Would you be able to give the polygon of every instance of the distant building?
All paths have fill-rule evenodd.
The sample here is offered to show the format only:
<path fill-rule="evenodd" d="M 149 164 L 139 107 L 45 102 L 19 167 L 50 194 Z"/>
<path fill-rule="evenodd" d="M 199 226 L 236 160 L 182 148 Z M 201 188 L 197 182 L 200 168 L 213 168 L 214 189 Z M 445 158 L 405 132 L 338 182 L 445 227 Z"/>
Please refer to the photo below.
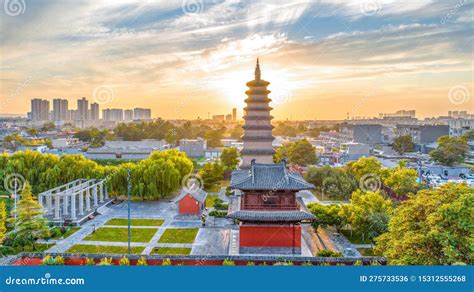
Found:
<path fill-rule="evenodd" d="M 370 146 L 367 144 L 358 143 L 352 142 L 348 142 L 346 143 L 342 143 L 341 146 L 341 152 L 343 153 L 341 159 L 345 163 L 351 161 L 357 160 L 362 157 L 366 157 L 370 156 Z"/>
<path fill-rule="evenodd" d="M 79 139 L 77 138 L 59 138 L 57 139 L 52 139 L 52 144 L 53 148 L 57 149 L 61 149 L 74 147 L 78 147 L 81 143 Z"/>
<path fill-rule="evenodd" d="M 91 103 L 90 108 L 90 120 L 95 121 L 99 120 L 99 104 L 97 103 Z"/>
<path fill-rule="evenodd" d="M 85 97 L 81 97 L 83 98 L 77 100 L 77 113 L 75 119 L 75 120 L 84 121 L 89 119 L 88 116 L 89 107 L 88 106 L 88 101 Z"/>
<path fill-rule="evenodd" d="M 225 119 L 225 115 L 213 115 L 212 118 L 213 121 L 224 121 Z"/>
<path fill-rule="evenodd" d="M 124 120 L 127 121 L 132 121 L 134 118 L 134 111 L 130 109 L 129 110 L 125 110 L 124 113 Z"/>
<path fill-rule="evenodd" d="M 106 109 L 102 110 L 102 119 L 105 121 L 109 121 L 118 122 L 123 121 L 124 118 L 123 113 L 123 109 Z"/>
<path fill-rule="evenodd" d="M 225 120 L 228 121 L 232 121 L 232 115 L 231 114 L 227 114 L 225 117 Z"/>
<path fill-rule="evenodd" d="M 168 148 L 168 145 L 162 140 L 146 139 L 148 140 L 134 141 L 106 141 L 103 147 L 97 148 L 89 148 L 87 152 L 87 157 L 90 159 L 106 159 L 129 160 L 140 160 L 148 158 L 151 153 L 155 151 L 160 151 Z"/>
<path fill-rule="evenodd" d="M 205 155 L 205 151 L 207 148 L 207 142 L 206 140 L 201 138 L 196 138 L 198 139 L 181 139 L 179 142 L 179 147 L 180 151 L 184 152 L 190 157 L 204 157 Z"/>
<path fill-rule="evenodd" d="M 44 100 L 37 98 L 31 100 L 31 119 L 33 122 L 37 122 L 48 121 L 49 119 L 50 104 L 48 100 Z"/>
<path fill-rule="evenodd" d="M 403 117 L 415 118 L 416 114 L 416 111 L 414 110 L 400 110 L 393 113 L 381 113 L 379 114 L 379 118 L 394 117 L 398 118 Z"/>
<path fill-rule="evenodd" d="M 135 108 L 133 111 L 133 119 L 136 120 L 147 120 L 151 119 L 151 109 L 143 108 Z"/>
<path fill-rule="evenodd" d="M 68 100 L 64 99 L 53 99 L 53 111 L 52 115 L 53 117 L 53 121 L 58 122 L 62 122 L 67 120 L 68 118 Z"/>
<path fill-rule="evenodd" d="M 237 110 L 238 109 L 234 108 L 232 110 L 232 120 L 235 121 L 237 120 Z"/>
<path fill-rule="evenodd" d="M 405 135 L 410 135 L 412 138 L 414 143 L 419 145 L 423 145 L 431 143 L 436 142 L 439 137 L 449 135 L 449 125 L 397 125 L 397 130 L 398 136 Z"/>
<path fill-rule="evenodd" d="M 341 131 L 346 138 L 353 141 L 357 143 L 362 143 L 372 145 L 383 144 L 382 125 L 378 124 L 346 124 L 342 126 Z"/>

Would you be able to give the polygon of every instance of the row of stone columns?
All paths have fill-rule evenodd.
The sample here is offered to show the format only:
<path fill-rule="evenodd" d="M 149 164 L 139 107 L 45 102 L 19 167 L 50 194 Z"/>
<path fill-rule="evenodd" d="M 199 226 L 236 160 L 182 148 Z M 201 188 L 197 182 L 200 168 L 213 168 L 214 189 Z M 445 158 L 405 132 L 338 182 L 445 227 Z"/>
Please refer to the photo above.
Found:
<path fill-rule="evenodd" d="M 61 187 L 39 194 L 39 203 L 45 208 L 48 215 L 53 215 L 53 208 L 54 210 L 54 220 L 59 220 L 66 215 L 70 215 L 70 217 L 73 221 L 77 219 L 77 215 L 83 215 L 87 212 L 91 212 L 91 202 L 93 207 L 97 207 L 106 200 L 108 200 L 108 195 L 107 186 L 104 184 L 105 180 L 98 181 L 92 180 L 84 182 L 80 181 L 73 184 L 67 184 L 65 190 L 61 191 Z"/>

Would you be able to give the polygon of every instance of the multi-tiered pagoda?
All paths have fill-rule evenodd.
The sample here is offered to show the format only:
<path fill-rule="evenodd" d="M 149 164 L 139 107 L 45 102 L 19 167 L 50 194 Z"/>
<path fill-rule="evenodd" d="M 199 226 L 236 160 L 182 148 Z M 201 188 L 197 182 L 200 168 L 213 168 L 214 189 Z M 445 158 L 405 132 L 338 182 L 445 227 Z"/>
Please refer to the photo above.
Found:
<path fill-rule="evenodd" d="M 268 93 L 271 93 L 266 88 L 270 83 L 262 80 L 258 60 L 255 72 L 255 80 L 248 82 L 247 103 L 243 138 L 244 147 L 241 153 L 243 162 L 241 168 L 232 172 L 230 188 L 237 190 L 238 195 L 232 198 L 230 203 L 227 217 L 239 221 L 239 253 L 244 254 L 250 253 L 263 254 L 300 254 L 302 237 L 301 232 L 301 223 L 314 221 L 316 217 L 308 211 L 301 198 L 296 196 L 297 191 L 313 189 L 313 185 L 305 181 L 299 173 L 291 172 L 284 162 L 273 164 L 272 129 Z"/>
<path fill-rule="evenodd" d="M 252 159 L 259 163 L 272 163 L 274 152 L 272 145 L 274 138 L 272 135 L 273 126 L 271 124 L 272 117 L 270 113 L 271 108 L 269 104 L 271 100 L 267 97 L 270 92 L 267 87 L 270 83 L 261 79 L 261 73 L 258 58 L 255 70 L 255 79 L 246 83 L 249 88 L 245 93 L 248 97 L 245 101 L 247 105 L 244 109 L 245 114 L 243 118 L 246 121 L 243 127 L 245 132 L 242 138 L 243 142 L 243 148 L 241 151 L 242 162 L 241 169 L 249 168 Z"/>

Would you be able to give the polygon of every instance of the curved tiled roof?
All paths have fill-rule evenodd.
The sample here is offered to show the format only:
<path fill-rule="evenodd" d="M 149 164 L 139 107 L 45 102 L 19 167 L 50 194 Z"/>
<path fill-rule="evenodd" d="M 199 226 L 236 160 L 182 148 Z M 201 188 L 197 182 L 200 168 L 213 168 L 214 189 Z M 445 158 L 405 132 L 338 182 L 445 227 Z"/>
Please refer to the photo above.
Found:
<path fill-rule="evenodd" d="M 300 174 L 287 170 L 284 162 L 273 164 L 261 164 L 253 162 L 249 170 L 239 170 L 232 172 L 230 188 L 245 190 L 293 190 L 295 191 L 313 189 L 315 186 L 307 182 L 302 178 Z"/>

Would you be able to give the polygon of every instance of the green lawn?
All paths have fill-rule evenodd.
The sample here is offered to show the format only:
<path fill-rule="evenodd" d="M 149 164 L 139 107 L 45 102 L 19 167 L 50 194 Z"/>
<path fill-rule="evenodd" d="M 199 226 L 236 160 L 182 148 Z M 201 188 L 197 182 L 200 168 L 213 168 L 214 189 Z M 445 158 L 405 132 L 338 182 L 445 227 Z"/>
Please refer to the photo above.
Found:
<path fill-rule="evenodd" d="M 61 235 L 59 234 L 51 238 L 51 239 L 56 240 L 63 238 L 65 239 L 66 238 L 70 236 L 80 229 L 80 227 L 69 227 L 65 233 Z M 53 227 L 56 228 L 61 228 L 59 227 Z"/>
<path fill-rule="evenodd" d="M 182 228 L 178 229 L 172 228 L 170 228 L 165 230 L 165 231 L 159 240 L 159 243 L 193 243 L 197 234 L 199 229 L 197 228 Z"/>
<path fill-rule="evenodd" d="M 340 233 L 342 233 L 351 243 L 356 244 L 368 244 L 373 243 L 365 237 L 365 240 L 363 240 L 362 234 L 354 232 L 352 232 L 352 237 L 351 235 L 351 231 L 346 229 L 342 229 Z"/>
<path fill-rule="evenodd" d="M 152 250 L 151 254 L 170 255 L 189 255 L 191 252 L 191 248 L 183 248 L 165 247 L 156 247 Z"/>
<path fill-rule="evenodd" d="M 47 250 L 55 245 L 54 243 L 48 244 L 39 243 L 35 244 L 35 250 L 33 250 L 32 246 L 27 246 L 23 249 L 20 247 L 2 247 L 0 250 L 0 256 L 3 252 L 6 255 L 15 255 L 21 252 L 43 252 Z"/>
<path fill-rule="evenodd" d="M 128 247 L 126 246 L 113 246 L 91 245 L 84 245 L 78 244 L 80 245 L 75 245 L 70 248 L 67 252 L 72 253 L 95 253 L 116 254 L 127 254 L 128 252 Z M 145 247 L 131 247 L 131 253 L 134 254 L 139 254 L 143 251 Z"/>
<path fill-rule="evenodd" d="M 219 197 L 216 195 L 208 195 L 206 198 L 206 207 L 209 208 L 213 207 L 215 200 Z"/>
<path fill-rule="evenodd" d="M 131 226 L 160 226 L 164 223 L 164 219 L 131 219 Z M 105 223 L 105 225 L 128 226 L 128 219 L 117 218 L 114 218 Z"/>
<path fill-rule="evenodd" d="M 97 241 L 122 242 L 128 242 L 128 228 L 110 228 L 104 227 L 98 229 L 93 233 L 87 236 L 84 240 Z M 131 242 L 149 242 L 158 229 L 154 228 L 131 228 Z"/>

